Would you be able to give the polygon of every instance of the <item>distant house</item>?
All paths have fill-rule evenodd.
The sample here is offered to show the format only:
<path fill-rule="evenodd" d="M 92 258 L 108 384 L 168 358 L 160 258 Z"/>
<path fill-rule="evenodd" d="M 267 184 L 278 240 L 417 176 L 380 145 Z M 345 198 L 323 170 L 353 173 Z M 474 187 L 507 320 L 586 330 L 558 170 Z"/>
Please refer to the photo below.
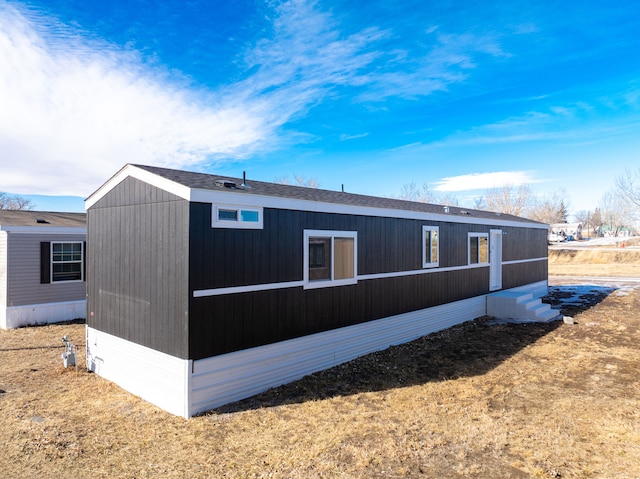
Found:
<path fill-rule="evenodd" d="M 28 325 L 51 323 L 86 317 L 85 255 L 86 223 L 86 213 L 67 213 L 11 210 L 0 210 L 0 328 L 7 329 Z"/>
<path fill-rule="evenodd" d="M 375 351 L 487 314 L 487 297 L 498 292 L 537 297 L 547 293 L 547 224 L 504 214 L 239 179 L 139 165 L 126 165 L 86 200 L 88 222 L 87 368 L 170 412 L 187 417 Z"/>
<path fill-rule="evenodd" d="M 549 233 L 563 238 L 570 241 L 583 239 L 582 234 L 582 229 L 583 227 L 582 223 L 557 223 L 549 225 Z"/>

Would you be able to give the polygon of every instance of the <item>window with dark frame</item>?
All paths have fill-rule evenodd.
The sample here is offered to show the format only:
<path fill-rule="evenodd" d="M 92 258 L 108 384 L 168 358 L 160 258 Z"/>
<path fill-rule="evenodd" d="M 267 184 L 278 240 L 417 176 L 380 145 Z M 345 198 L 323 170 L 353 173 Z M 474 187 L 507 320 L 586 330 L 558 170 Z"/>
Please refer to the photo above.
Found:
<path fill-rule="evenodd" d="M 76 281 L 82 280 L 83 270 L 83 242 L 67 242 L 61 243 L 51 242 L 51 282 Z"/>

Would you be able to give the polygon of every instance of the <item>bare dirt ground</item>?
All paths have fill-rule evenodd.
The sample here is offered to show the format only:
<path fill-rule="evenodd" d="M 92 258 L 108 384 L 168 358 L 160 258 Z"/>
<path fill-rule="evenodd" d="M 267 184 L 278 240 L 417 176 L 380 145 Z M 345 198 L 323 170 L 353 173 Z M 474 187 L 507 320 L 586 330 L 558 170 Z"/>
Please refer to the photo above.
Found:
<path fill-rule="evenodd" d="M 79 365 L 84 363 L 84 324 L 65 324 L 0 331 L 0 475 L 7 478 L 214 478 L 218 477 L 333 478 L 380 478 L 421 477 L 446 478 L 640 478 L 640 287 L 554 282 L 547 300 L 574 318 L 575 324 L 492 324 L 486 317 L 373 354 L 189 420 L 174 417 L 81 368 L 63 368 L 61 357 L 64 334 L 79 346 Z M 592 275 L 600 275 L 598 268 L 591 268 Z"/>

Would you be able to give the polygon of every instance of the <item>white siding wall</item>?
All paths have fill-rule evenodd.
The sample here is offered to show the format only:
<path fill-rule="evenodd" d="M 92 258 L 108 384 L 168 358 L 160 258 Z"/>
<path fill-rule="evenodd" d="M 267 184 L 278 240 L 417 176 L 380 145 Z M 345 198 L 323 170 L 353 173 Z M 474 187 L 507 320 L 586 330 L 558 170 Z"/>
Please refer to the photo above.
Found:
<path fill-rule="evenodd" d="M 117 384 L 124 389 L 175 415 L 188 417 L 188 400 L 191 369 L 191 361 L 180 359 L 94 329 L 87 326 L 86 356 L 87 368 L 99 375 Z"/>
<path fill-rule="evenodd" d="M 62 302 L 5 307 L 0 305 L 0 328 L 9 329 L 30 325 L 36 325 L 53 323 L 71 320 L 86 317 L 86 300 L 79 301 Z"/>

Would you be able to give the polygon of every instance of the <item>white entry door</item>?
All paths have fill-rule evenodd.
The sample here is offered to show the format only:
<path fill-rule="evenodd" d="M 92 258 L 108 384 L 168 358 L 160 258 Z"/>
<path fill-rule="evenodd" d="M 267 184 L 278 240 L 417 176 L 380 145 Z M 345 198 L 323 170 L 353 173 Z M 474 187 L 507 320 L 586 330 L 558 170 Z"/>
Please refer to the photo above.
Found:
<path fill-rule="evenodd" d="M 502 230 L 498 230 L 490 229 L 490 236 L 489 246 L 490 254 L 490 290 L 492 291 L 502 289 L 502 237 L 503 235 Z"/>

